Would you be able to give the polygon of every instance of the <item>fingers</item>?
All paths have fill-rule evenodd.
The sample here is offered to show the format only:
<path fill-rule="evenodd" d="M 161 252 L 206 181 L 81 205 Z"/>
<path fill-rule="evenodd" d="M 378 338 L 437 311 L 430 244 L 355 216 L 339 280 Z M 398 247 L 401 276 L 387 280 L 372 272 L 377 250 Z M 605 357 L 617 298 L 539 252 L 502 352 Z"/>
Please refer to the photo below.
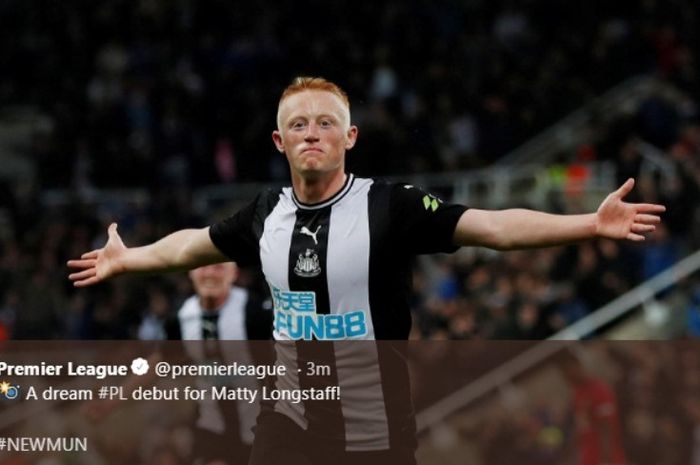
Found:
<path fill-rule="evenodd" d="M 646 240 L 644 239 L 646 238 L 642 235 L 637 234 L 630 232 L 626 237 L 626 239 L 637 242 Z"/>
<path fill-rule="evenodd" d="M 103 249 L 98 249 L 82 254 L 81 257 L 83 259 L 95 259 L 99 256 L 98 255 L 102 250 Z"/>
<path fill-rule="evenodd" d="M 630 231 L 626 237 L 628 240 L 635 241 L 644 241 L 645 239 L 644 233 L 652 233 L 656 228 L 655 224 L 660 223 L 660 218 L 653 215 L 642 215 L 638 214 L 635 218 L 635 222 L 630 226 Z"/>
<path fill-rule="evenodd" d="M 100 279 L 96 276 L 94 276 L 87 279 L 79 281 L 75 281 L 74 283 L 74 287 L 79 287 L 77 288 L 90 286 L 99 282 L 100 282 Z"/>
<path fill-rule="evenodd" d="M 654 204 L 648 204 L 642 203 L 644 204 L 635 204 L 637 211 L 643 213 L 661 213 L 666 211 L 666 207 L 662 205 Z"/>
<path fill-rule="evenodd" d="M 98 250 L 84 254 L 81 259 L 68 260 L 66 265 L 70 268 L 81 270 L 74 273 L 69 274 L 68 278 L 72 281 L 75 287 L 86 287 L 101 281 L 97 276 L 97 271 L 96 267 L 97 263 L 97 258 L 83 258 L 86 257 L 97 257 Z"/>
<path fill-rule="evenodd" d="M 69 278 L 73 283 L 75 287 L 86 287 L 100 282 L 103 279 L 97 276 L 97 263 L 105 248 L 101 248 L 87 252 L 81 255 L 80 259 L 67 260 L 67 266 L 70 268 L 80 270 L 76 272 L 69 274 Z M 122 243 L 117 232 L 117 224 L 112 222 L 108 228 L 109 240 L 116 241 L 118 245 Z"/>
<path fill-rule="evenodd" d="M 635 182 L 633 178 L 629 178 L 615 193 L 618 197 L 622 198 L 624 197 L 633 189 Z"/>
<path fill-rule="evenodd" d="M 93 268 L 95 267 L 97 262 L 96 259 L 81 259 L 79 260 L 70 260 L 67 262 L 67 266 L 71 268 Z"/>
<path fill-rule="evenodd" d="M 650 224 L 659 224 L 661 221 L 660 217 L 655 215 L 641 214 L 637 214 L 634 219 L 635 223 Z"/>
<path fill-rule="evenodd" d="M 91 268 L 78 272 L 69 274 L 69 279 L 73 281 L 80 281 L 93 277 L 97 275 L 97 272 L 95 268 Z"/>
<path fill-rule="evenodd" d="M 637 233 L 642 233 L 651 232 L 655 230 L 657 228 L 653 225 L 647 224 L 635 223 L 630 228 L 632 232 Z"/>

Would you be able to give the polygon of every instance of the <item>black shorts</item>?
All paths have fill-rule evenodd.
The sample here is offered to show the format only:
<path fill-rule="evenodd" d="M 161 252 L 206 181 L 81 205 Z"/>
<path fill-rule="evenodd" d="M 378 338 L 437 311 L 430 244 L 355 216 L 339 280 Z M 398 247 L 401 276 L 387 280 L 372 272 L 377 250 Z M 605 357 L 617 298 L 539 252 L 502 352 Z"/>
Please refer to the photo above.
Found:
<path fill-rule="evenodd" d="M 262 412 L 258 418 L 249 465 L 362 465 L 416 465 L 415 450 L 408 447 L 389 450 L 358 452 L 350 452 L 320 445 L 315 441 L 311 440 L 306 432 L 289 418 L 282 414 L 274 412 Z"/>

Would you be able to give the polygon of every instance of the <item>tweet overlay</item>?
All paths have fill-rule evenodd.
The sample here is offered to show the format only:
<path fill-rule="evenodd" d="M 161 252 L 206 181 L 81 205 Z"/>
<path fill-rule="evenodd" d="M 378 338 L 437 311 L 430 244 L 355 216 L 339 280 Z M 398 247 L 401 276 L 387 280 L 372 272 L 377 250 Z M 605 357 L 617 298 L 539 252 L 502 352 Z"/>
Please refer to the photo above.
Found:
<path fill-rule="evenodd" d="M 443 464 L 460 457 L 460 463 L 593 463 L 692 463 L 700 448 L 700 345 L 695 341 L 581 342 L 525 341 L 365 341 L 244 342 L 238 341 L 99 342 L 17 341 L 3 344 L 0 353 L 0 464 L 47 464 L 128 463 L 132 464 L 245 463 L 254 442 L 271 440 L 260 433 L 271 425 L 284 424 L 290 440 L 333 456 L 334 451 L 358 452 L 394 449 L 414 450 L 418 464 Z"/>

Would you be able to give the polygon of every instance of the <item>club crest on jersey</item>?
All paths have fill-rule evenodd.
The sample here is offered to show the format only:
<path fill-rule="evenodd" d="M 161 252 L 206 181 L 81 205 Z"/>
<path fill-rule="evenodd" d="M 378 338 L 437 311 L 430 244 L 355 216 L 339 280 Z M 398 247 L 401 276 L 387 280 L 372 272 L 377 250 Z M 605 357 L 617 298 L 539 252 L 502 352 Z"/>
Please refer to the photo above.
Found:
<path fill-rule="evenodd" d="M 301 277 L 314 277 L 319 275 L 321 271 L 318 255 L 313 249 L 307 249 L 303 254 L 299 254 L 294 270 L 295 274 Z"/>

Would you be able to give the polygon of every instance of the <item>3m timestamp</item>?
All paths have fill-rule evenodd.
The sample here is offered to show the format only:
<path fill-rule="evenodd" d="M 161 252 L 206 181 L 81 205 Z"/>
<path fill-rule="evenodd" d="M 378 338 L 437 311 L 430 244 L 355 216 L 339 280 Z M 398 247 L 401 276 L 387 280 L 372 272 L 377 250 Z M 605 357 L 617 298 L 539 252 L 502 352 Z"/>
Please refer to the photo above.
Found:
<path fill-rule="evenodd" d="M 327 377 L 331 376 L 331 368 L 329 365 L 325 365 L 317 364 L 308 360 L 306 363 L 306 367 L 304 371 L 304 375 L 311 377 Z M 299 373 L 303 370 L 299 369 Z"/>

